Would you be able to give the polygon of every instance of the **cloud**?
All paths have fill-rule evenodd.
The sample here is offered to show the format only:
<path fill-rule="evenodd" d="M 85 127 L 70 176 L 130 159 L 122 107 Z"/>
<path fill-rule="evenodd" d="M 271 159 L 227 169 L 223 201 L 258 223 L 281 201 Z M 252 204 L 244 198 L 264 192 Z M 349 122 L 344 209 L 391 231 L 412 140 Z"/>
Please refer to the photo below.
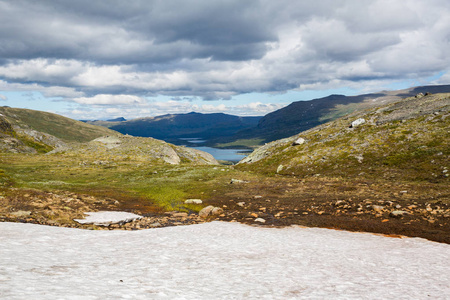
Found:
<path fill-rule="evenodd" d="M 8 99 L 5 95 L 0 94 L 0 100 L 4 100 L 4 101 Z"/>
<path fill-rule="evenodd" d="M 79 104 L 98 105 L 122 105 L 126 104 L 127 105 L 132 104 L 134 105 L 144 103 L 146 100 L 140 97 L 131 95 L 115 95 L 99 94 L 92 97 L 85 97 L 75 98 L 72 100 Z"/>
<path fill-rule="evenodd" d="M 142 105 L 147 97 L 162 95 L 178 99 L 191 98 L 209 100 L 221 99 L 227 100 L 244 93 L 270 93 L 309 88 L 326 89 L 345 86 L 378 88 L 394 81 L 417 79 L 419 81 L 439 73 L 448 72 L 450 40 L 450 3 L 444 0 L 366 1 L 353 0 L 301 1 L 288 0 L 210 1 L 133 1 L 129 3 L 117 0 L 102 2 L 82 0 L 0 1 L 0 58 L 0 90 L 38 90 L 48 97 L 57 97 L 85 105 Z M 254 108 L 248 106 L 249 113 Z"/>

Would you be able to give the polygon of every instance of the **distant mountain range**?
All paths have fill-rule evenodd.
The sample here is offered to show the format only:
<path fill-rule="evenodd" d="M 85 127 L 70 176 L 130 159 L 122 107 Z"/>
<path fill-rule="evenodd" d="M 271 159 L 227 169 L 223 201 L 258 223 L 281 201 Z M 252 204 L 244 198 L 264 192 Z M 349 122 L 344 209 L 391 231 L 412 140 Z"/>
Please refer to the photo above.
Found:
<path fill-rule="evenodd" d="M 208 140 L 207 145 L 221 147 L 253 147 L 279 139 L 288 137 L 322 124 L 339 118 L 350 113 L 384 105 L 421 93 L 450 93 L 450 85 L 436 85 L 434 86 L 423 86 L 393 91 L 384 91 L 353 96 L 333 95 L 307 101 L 296 101 L 285 107 L 261 117 L 242 117 L 220 113 L 208 114 L 195 113 L 179 114 L 174 114 L 130 120 L 119 118 L 106 121 L 87 121 L 87 123 L 104 126 L 121 133 L 136 136 L 157 138 L 173 143 L 180 143 L 180 138 L 200 138 Z"/>
<path fill-rule="evenodd" d="M 283 108 L 268 114 L 259 120 L 258 125 L 250 129 L 241 131 L 229 138 L 218 140 L 216 141 L 224 144 L 224 140 L 235 145 L 239 145 L 238 141 L 253 140 L 257 140 L 262 144 L 294 135 L 319 125 L 339 118 L 350 113 L 384 105 L 421 93 L 450 93 L 450 85 L 438 85 L 436 86 L 422 86 L 408 89 L 393 91 L 385 91 L 354 96 L 333 95 L 308 101 L 296 101 Z"/>
<path fill-rule="evenodd" d="M 192 112 L 185 114 L 171 114 L 154 117 L 142 118 L 125 121 L 120 118 L 108 121 L 87 121 L 91 124 L 105 126 L 120 133 L 143 137 L 151 137 L 174 143 L 180 143 L 180 138 L 191 138 L 214 139 L 233 136 L 239 131 L 255 127 L 262 117 L 242 117 L 220 113 L 206 114 Z"/>

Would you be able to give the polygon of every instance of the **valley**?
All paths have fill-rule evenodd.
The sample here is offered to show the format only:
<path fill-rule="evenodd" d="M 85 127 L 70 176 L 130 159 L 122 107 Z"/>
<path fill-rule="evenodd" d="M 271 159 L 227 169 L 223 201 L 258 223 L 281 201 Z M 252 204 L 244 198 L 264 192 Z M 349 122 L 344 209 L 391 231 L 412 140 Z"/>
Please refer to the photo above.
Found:
<path fill-rule="evenodd" d="M 149 138 L 126 136 L 108 129 L 51 115 L 8 108 L 2 109 L 2 152 L 0 156 L 0 221 L 21 222 L 101 230 L 121 229 L 132 230 L 202 223 L 217 220 L 246 223 L 257 226 L 280 227 L 295 225 L 370 232 L 394 236 L 422 237 L 434 241 L 450 243 L 449 138 L 450 94 L 419 94 L 414 96 L 352 113 L 289 137 L 266 144 L 235 165 L 221 165 L 211 156 L 203 152 Z M 142 215 L 144 219 L 106 227 L 89 224 L 80 224 L 74 221 L 90 211 L 126 211 Z M 79 131 L 88 130 L 94 134 L 84 141 L 56 132 L 54 124 L 67 124 Z M 220 208 L 220 214 L 200 217 L 199 213 L 207 206 Z M 199 203 L 192 203 L 188 199 L 198 199 Z"/>

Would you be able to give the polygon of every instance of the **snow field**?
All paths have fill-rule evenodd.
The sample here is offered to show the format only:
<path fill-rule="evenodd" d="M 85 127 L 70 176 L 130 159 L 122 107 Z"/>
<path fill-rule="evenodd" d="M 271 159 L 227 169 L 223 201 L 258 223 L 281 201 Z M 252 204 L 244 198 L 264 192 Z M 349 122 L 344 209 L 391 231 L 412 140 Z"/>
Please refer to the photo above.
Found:
<path fill-rule="evenodd" d="M 356 233 L 326 229 L 293 227 L 278 229 L 253 227 L 236 223 L 213 222 L 204 224 L 135 231 L 94 231 L 14 223 L 0 223 L 0 299 L 7 299 L 358 299 L 450 299 L 450 245 L 432 242 L 416 238 L 391 238 L 364 233 Z"/>

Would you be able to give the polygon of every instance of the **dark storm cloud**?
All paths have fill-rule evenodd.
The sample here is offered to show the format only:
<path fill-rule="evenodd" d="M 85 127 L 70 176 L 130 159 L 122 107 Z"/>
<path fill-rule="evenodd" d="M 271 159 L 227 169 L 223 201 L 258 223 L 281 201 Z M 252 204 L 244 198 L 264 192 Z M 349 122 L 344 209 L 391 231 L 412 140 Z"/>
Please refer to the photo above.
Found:
<path fill-rule="evenodd" d="M 12 1 L 1 3 L 0 17 L 5 25 L 0 28 L 1 43 L 0 54 L 2 58 L 19 59 L 44 58 L 78 59 L 102 63 L 161 63 L 182 58 L 211 58 L 217 60 L 242 60 L 262 58 L 266 50 L 265 42 L 276 40 L 276 34 L 272 32 L 265 19 L 258 15 L 260 3 L 254 1 L 232 2 L 209 3 L 205 1 L 191 2 L 181 1 L 100 1 Z"/>
<path fill-rule="evenodd" d="M 81 93 L 85 96 L 82 103 L 89 103 L 89 97 L 107 94 L 145 96 L 160 94 L 175 97 L 202 97 L 206 99 L 228 99 L 236 94 L 255 92 L 285 92 L 292 89 L 333 88 L 340 86 L 382 85 L 386 81 L 423 78 L 448 71 L 450 64 L 450 5 L 448 1 L 432 0 L 426 2 L 418 0 L 350 0 L 298 1 L 291 0 L 205 1 L 92 1 L 0 0 L 0 88 L 7 90 L 36 87 L 45 93 L 70 99 Z M 108 100 L 102 95 L 102 103 Z"/>

